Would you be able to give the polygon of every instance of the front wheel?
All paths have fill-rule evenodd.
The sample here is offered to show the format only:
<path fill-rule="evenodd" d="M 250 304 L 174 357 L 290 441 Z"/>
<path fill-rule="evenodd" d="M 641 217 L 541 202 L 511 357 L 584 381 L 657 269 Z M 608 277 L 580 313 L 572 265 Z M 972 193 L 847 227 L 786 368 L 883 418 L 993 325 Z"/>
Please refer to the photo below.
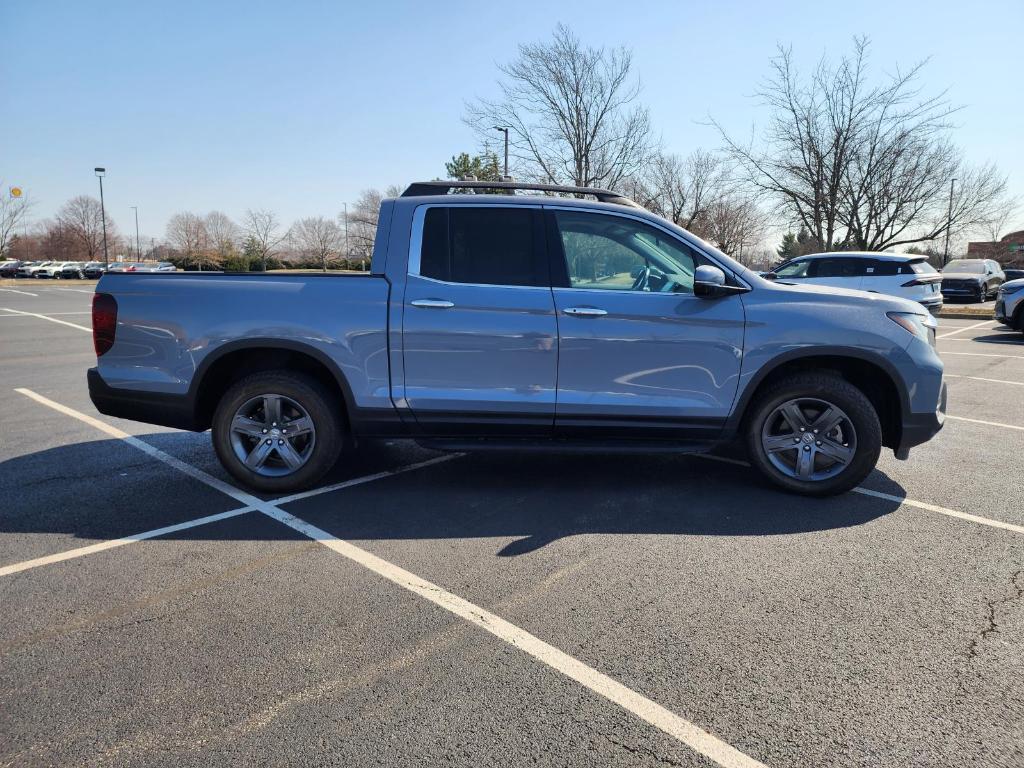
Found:
<path fill-rule="evenodd" d="M 788 490 L 810 496 L 826 496 L 845 492 L 858 485 L 874 468 L 881 451 L 881 428 L 877 413 L 871 403 L 861 391 L 843 379 L 829 374 L 806 373 L 792 376 L 771 385 L 753 404 L 753 411 L 747 426 L 747 449 L 754 466 L 772 482 Z"/>
<path fill-rule="evenodd" d="M 318 481 L 337 461 L 343 443 L 342 404 L 338 398 L 312 377 L 287 371 L 268 371 L 251 375 L 233 384 L 220 400 L 213 418 L 212 441 L 220 462 L 229 473 L 243 484 L 257 491 L 273 493 L 297 490 L 308 487 Z"/>

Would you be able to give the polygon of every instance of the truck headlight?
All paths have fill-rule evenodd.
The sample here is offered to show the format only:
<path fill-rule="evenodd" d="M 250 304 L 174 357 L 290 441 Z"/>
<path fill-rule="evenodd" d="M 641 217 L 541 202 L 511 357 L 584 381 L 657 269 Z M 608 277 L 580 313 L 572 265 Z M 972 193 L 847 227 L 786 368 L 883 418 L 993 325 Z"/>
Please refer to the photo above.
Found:
<path fill-rule="evenodd" d="M 888 312 L 887 317 L 913 335 L 934 346 L 937 322 L 933 316 L 914 313 Z"/>

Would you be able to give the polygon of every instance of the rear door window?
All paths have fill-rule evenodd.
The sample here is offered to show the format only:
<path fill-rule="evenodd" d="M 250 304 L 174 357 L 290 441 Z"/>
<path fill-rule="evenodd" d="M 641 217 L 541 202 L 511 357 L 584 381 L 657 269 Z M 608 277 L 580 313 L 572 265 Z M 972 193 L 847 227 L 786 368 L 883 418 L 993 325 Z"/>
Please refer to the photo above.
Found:
<path fill-rule="evenodd" d="M 515 286 L 549 286 L 547 261 L 542 242 L 542 232 L 539 211 L 525 207 L 486 207 L 452 206 L 428 208 L 425 215 L 419 275 L 441 281 L 458 283 Z"/>
<path fill-rule="evenodd" d="M 819 278 L 853 278 L 860 277 L 866 274 L 866 266 L 873 261 L 840 257 L 838 258 L 824 258 L 816 260 L 816 269 L 814 277 Z"/>

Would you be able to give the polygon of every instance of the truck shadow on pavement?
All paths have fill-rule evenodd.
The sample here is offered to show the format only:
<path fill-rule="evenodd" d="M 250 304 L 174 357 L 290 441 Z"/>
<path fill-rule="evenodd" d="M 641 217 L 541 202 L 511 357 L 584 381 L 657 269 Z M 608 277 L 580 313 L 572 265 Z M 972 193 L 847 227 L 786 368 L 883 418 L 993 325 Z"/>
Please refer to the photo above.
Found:
<path fill-rule="evenodd" d="M 852 493 L 825 499 L 804 498 L 775 490 L 750 468 L 693 456 L 482 453 L 455 457 L 446 462 L 288 503 L 284 509 L 342 539 L 367 540 L 497 538 L 514 540 L 498 544 L 497 556 L 523 556 L 559 539 L 582 534 L 737 536 L 772 536 L 832 530 L 865 524 L 897 509 L 899 503 Z M 62 446 L 0 463 L 0 489 L 6 502 L 0 508 L 0 534 L 64 534 L 91 540 L 115 539 L 238 508 L 240 503 L 144 455 L 116 439 Z M 349 462 L 341 462 L 323 483 L 328 484 L 404 466 L 436 455 L 401 441 L 388 445 L 369 445 Z M 168 534 L 173 538 L 208 539 L 295 538 L 285 526 L 254 525 L 243 517 Z M 144 435 L 146 442 L 193 463 L 220 475 L 206 437 L 183 432 Z M 901 497 L 904 490 L 877 469 L 869 482 Z M 0 563 L 17 561 L 17 536 L 4 537 Z M 78 546 L 56 536 L 52 551 Z"/>

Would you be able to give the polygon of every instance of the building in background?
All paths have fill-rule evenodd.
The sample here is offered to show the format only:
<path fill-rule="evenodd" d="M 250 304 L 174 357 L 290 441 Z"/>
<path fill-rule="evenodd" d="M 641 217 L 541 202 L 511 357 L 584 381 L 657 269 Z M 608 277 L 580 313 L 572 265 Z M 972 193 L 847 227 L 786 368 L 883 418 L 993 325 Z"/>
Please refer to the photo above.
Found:
<path fill-rule="evenodd" d="M 997 261 L 1004 267 L 1024 268 L 1024 230 L 1009 233 L 997 242 L 985 241 L 968 243 L 967 258 L 992 259 Z"/>

